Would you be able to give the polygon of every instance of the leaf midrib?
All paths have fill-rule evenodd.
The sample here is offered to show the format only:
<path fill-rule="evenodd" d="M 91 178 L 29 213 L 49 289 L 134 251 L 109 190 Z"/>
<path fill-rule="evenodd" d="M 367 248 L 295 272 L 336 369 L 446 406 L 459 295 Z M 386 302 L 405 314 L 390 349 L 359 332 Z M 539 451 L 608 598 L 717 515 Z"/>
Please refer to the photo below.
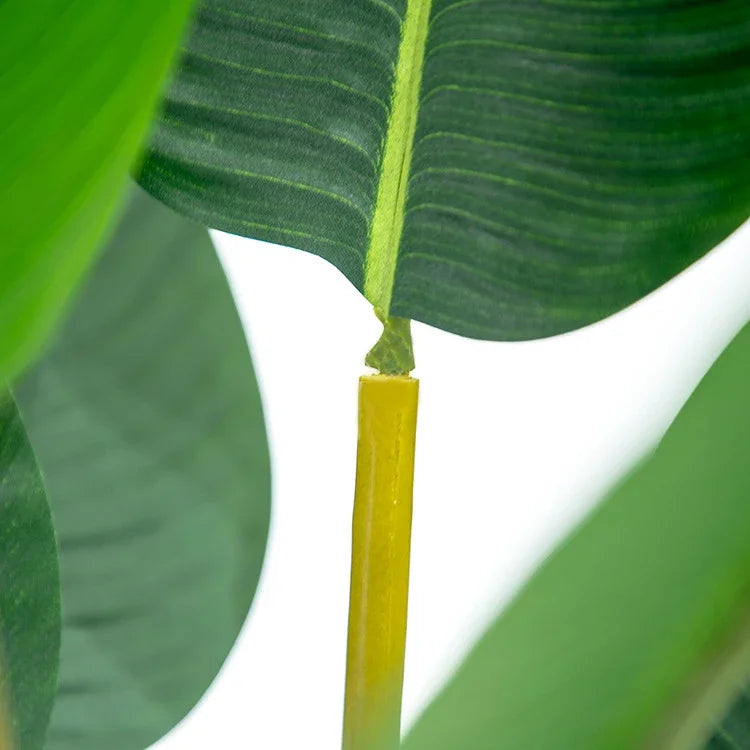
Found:
<path fill-rule="evenodd" d="M 364 292 L 366 297 L 383 316 L 387 317 L 390 307 L 398 250 L 403 227 L 408 178 L 410 169 L 429 20 L 432 0 L 408 0 L 406 15 L 403 21 L 389 118 L 386 133 L 375 207 L 371 226 L 365 266 Z"/>

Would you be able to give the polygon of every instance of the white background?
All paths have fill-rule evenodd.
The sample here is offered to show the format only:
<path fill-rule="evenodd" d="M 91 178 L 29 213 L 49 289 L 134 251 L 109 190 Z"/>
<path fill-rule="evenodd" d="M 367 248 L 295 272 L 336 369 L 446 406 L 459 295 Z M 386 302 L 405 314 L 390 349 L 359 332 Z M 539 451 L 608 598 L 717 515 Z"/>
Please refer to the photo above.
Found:
<path fill-rule="evenodd" d="M 415 323 L 415 348 L 421 391 L 417 455 L 410 608 L 403 719 L 406 729 L 498 611 L 548 551 L 620 475 L 655 443 L 707 368 L 750 315 L 750 223 L 711 254 L 655 294 L 606 321 L 571 334 L 534 343 L 504 344 L 467 340 Z M 347 612 L 351 512 L 356 441 L 356 395 L 364 354 L 379 336 L 379 326 L 366 302 L 333 266 L 306 253 L 216 233 L 215 238 L 249 337 L 265 405 L 274 474 L 273 518 L 266 561 L 256 601 L 234 652 L 199 707 L 153 749 L 164 750 L 335 750 L 340 743 Z"/>

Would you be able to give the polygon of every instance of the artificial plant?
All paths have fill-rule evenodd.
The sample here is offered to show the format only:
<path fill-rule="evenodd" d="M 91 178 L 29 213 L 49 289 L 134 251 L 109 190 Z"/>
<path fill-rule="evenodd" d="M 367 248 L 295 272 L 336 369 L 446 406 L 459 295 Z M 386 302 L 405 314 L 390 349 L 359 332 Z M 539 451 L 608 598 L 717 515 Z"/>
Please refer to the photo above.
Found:
<path fill-rule="evenodd" d="M 357 503 L 402 501 L 399 525 L 376 524 L 352 553 L 364 579 L 385 563 L 374 580 L 404 594 L 391 612 L 395 642 L 381 636 L 383 607 L 365 594 L 360 607 L 377 615 L 354 619 L 349 643 L 366 644 L 350 662 L 349 684 L 366 684 L 394 642 L 384 684 L 347 699 L 347 714 L 365 717 L 344 741 L 348 750 L 397 743 L 411 489 L 389 490 L 410 469 L 388 459 L 416 405 L 388 414 L 386 392 L 414 392 L 410 318 L 464 335 L 495 340 L 529 339 L 568 331 L 601 319 L 658 287 L 713 247 L 750 214 L 750 8 L 745 0 L 347 0 L 206 0 L 198 3 L 150 135 L 133 169 L 140 183 L 164 203 L 204 225 L 311 251 L 334 263 L 364 295 L 384 324 L 384 335 L 366 359 L 380 374 L 362 383 L 363 392 L 383 386 L 371 409 L 383 428 L 360 432 L 360 457 L 372 454 L 374 496 L 360 488 Z M 405 743 L 407 747 L 584 747 L 697 746 L 725 711 L 750 671 L 744 622 L 750 600 L 747 483 L 737 431 L 749 411 L 740 391 L 748 335 L 742 335 L 700 389 L 659 450 L 530 582 Z M 0 28 L 11 86 L 1 143 L 12 158 L 0 168 L 6 275 L 0 285 L 0 372 L 9 377 L 28 361 L 101 235 L 185 15 L 187 2 L 64 8 L 51 2 L 45 28 L 60 14 L 71 34 L 54 34 L 48 57 L 26 44 L 34 30 L 35 11 L 9 0 L 0 9 Z M 113 399 L 132 360 L 144 363 L 145 403 L 157 409 L 175 398 L 162 367 L 184 365 L 155 357 L 160 345 L 148 337 L 151 310 L 142 304 L 141 286 L 174 307 L 163 314 L 177 329 L 189 293 L 156 266 L 148 279 L 135 273 L 171 244 L 158 230 L 178 219 L 135 222 L 149 237 L 116 241 L 101 262 L 113 264 L 110 277 L 93 274 L 80 305 L 115 288 L 143 324 L 134 327 L 94 379 L 74 363 L 99 347 L 62 330 L 57 347 L 15 389 L 58 525 L 55 496 L 70 510 L 71 534 L 83 522 L 72 499 L 83 470 L 59 451 L 57 429 L 85 436 L 84 412 L 96 424 L 106 415 L 112 436 L 131 434 L 133 413 L 97 396 L 106 383 Z M 189 690 L 147 719 L 154 705 L 134 707 L 139 740 L 113 720 L 105 729 L 107 746 L 127 748 L 166 729 L 188 708 L 227 648 L 223 641 Z M 56 669 L 53 626 L 45 637 L 47 699 L 34 713 L 20 706 L 19 672 L 2 668 L 9 721 L 22 750 L 39 748 Z M 609 652 L 594 648 L 575 661 L 549 659 L 528 670 L 553 591 L 571 611 L 549 642 L 564 651 L 578 631 L 591 645 L 603 639 L 624 658 L 607 685 Z M 221 463 L 238 439 L 264 455 L 260 411 L 251 405 L 245 433 L 207 435 L 204 459 Z M 239 544 L 263 535 L 263 460 L 226 479 L 223 499 L 255 481 L 262 493 Z M 9 397 L 2 412 L 28 475 L 23 486 L 39 499 L 39 477 Z M 139 489 L 118 484 L 133 468 L 103 463 L 99 493 L 134 497 Z M 110 612 L 111 625 L 126 638 L 149 620 L 149 608 Z M 99 747 L 104 740 L 77 715 L 62 732 L 77 747 Z M 174 455 L 145 440 L 155 471 L 188 472 L 188 465 L 169 466 Z M 245 352 L 226 359 L 234 387 L 250 370 Z M 653 581 L 627 562 L 641 548 L 653 555 Z M 153 507 L 166 514 L 176 498 L 156 482 Z M 108 496 L 113 526 L 122 529 L 126 500 Z M 732 651 L 731 668 L 714 675 L 707 667 L 714 657 Z M 257 572 L 254 566 L 235 608 L 246 612 Z M 93 669 L 89 654 L 76 647 L 69 668 Z M 538 700 L 567 688 L 567 711 Z M 47 526 L 46 561 L 33 560 L 50 574 L 56 564 Z M 63 72 L 71 83 L 59 96 L 44 96 Z M 633 618 L 607 620 L 616 603 L 633 609 Z M 14 639 L 4 632 L 5 665 L 14 665 Z M 62 606 L 66 607 L 66 548 L 61 544 Z M 14 575 L 19 559 L 6 549 L 0 558 Z M 54 622 L 56 586 L 49 584 L 48 622 Z M 14 492 L 6 502 L 19 514 L 25 494 Z M 19 602 L 0 599 L 4 623 Z M 216 326 L 236 323 L 226 303 Z M 729 721 L 742 723 L 746 705 L 739 701 Z M 615 549 L 609 566 L 596 566 L 596 556 Z M 134 250 L 138 268 L 115 265 Z M 256 405 L 251 386 L 236 398 Z M 407 430 L 406 456 L 413 454 L 413 430 Z M 42 407 L 23 407 L 25 391 Z M 102 682 L 118 684 L 109 664 Z M 248 513 L 233 500 L 224 512 Z M 728 440 L 706 443 L 711 429 Z M 68 600 L 88 602 L 83 587 Z M 160 425 L 167 435 L 179 434 L 177 425 Z"/>

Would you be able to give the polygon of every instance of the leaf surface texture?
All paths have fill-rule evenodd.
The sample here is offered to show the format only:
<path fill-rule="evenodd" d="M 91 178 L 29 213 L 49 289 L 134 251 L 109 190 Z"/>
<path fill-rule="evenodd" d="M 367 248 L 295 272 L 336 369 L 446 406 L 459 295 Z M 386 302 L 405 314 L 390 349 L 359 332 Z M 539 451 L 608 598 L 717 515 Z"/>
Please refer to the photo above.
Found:
<path fill-rule="evenodd" d="M 750 214 L 750 9 L 745 0 L 600 0 L 307 0 L 290 4 L 266 0 L 202 0 L 177 75 L 167 95 L 139 178 L 144 186 L 168 204 L 210 226 L 311 251 L 334 263 L 382 314 L 421 320 L 461 334 L 488 339 L 530 339 L 573 329 L 612 314 L 660 285 L 707 252 Z"/>
<path fill-rule="evenodd" d="M 233 644 L 252 602 L 262 563 L 269 521 L 270 471 L 262 409 L 245 337 L 226 280 L 206 230 L 176 215 L 138 189 L 131 197 L 127 211 L 53 346 L 17 387 L 18 400 L 46 478 L 59 539 L 63 600 L 63 625 L 60 685 L 47 743 L 48 750 L 143 750 L 176 724 L 205 692 Z"/>
<path fill-rule="evenodd" d="M 0 746 L 5 750 L 41 750 L 56 693 L 60 647 L 60 588 L 57 549 L 44 482 L 16 405 L 9 391 L 5 390 L 0 393 Z"/>

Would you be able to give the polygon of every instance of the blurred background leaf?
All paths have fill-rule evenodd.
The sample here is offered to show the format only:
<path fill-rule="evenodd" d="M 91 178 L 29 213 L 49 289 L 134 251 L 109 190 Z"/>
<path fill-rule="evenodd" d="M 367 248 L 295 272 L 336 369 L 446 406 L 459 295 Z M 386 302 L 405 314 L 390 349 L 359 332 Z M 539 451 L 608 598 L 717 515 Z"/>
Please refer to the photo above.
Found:
<path fill-rule="evenodd" d="M 131 166 L 151 118 L 155 103 L 192 4 L 190 0 L 98 0 L 91 2 L 4 0 L 0 5 L 0 210 L 0 382 L 17 372 L 29 360 L 58 315 L 72 287 L 86 268 L 112 217 Z"/>
<path fill-rule="evenodd" d="M 699 747 L 746 683 L 750 670 L 750 478 L 747 459 L 750 448 L 750 325 L 741 332 L 702 381 L 656 450 L 550 558 L 487 632 L 446 687 L 421 717 L 405 742 L 405 750 L 555 748 L 562 750 L 650 747 L 662 750 Z"/>
<path fill-rule="evenodd" d="M 746 684 L 740 696 L 736 701 L 730 711 L 717 727 L 705 750 L 743 750 L 750 747 L 750 688 Z"/>
<path fill-rule="evenodd" d="M 63 626 L 60 686 L 46 746 L 51 750 L 142 750 L 177 723 L 204 693 L 234 643 L 254 595 L 262 563 L 269 520 L 270 492 L 269 459 L 261 404 L 245 337 L 223 272 L 206 230 L 179 217 L 136 188 L 121 223 L 47 354 L 16 387 L 17 399 L 45 476 L 59 540 L 63 601 Z"/>
<path fill-rule="evenodd" d="M 14 400 L 7 390 L 0 393 L 0 747 L 4 750 L 41 750 L 56 692 L 60 646 L 60 597 L 57 549 L 44 484 Z"/>
<path fill-rule="evenodd" d="M 568 3 L 548 2 L 424 0 L 310 0 L 304 3 L 280 3 L 275 0 L 202 0 L 138 177 L 147 190 L 182 212 L 216 228 L 313 252 L 334 263 L 383 314 L 420 320 L 460 334 L 486 339 L 530 339 L 570 330 L 610 315 L 659 286 L 717 244 L 750 214 L 750 9 L 746 0 L 718 0 Z M 391 100 L 398 69 L 410 93 Z"/>

